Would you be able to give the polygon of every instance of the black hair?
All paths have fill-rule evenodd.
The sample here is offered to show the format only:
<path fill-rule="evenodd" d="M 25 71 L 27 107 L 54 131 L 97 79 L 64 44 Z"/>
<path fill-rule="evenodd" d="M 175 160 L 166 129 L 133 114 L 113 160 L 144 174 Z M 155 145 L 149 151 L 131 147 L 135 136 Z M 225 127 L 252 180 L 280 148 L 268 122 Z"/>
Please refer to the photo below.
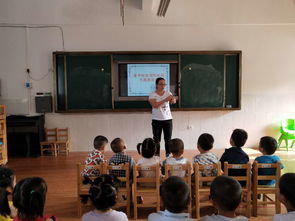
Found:
<path fill-rule="evenodd" d="M 291 205 L 294 209 L 295 207 L 295 190 L 294 192 L 295 186 L 295 173 L 286 173 L 280 177 L 279 186 L 280 192 L 286 199 Z"/>
<path fill-rule="evenodd" d="M 217 176 L 213 181 L 210 188 L 210 195 L 212 200 L 215 201 L 220 208 L 226 211 L 235 211 L 235 210 L 239 205 L 241 200 L 241 196 L 242 192 L 240 183 L 231 177 L 225 176 Z"/>
<path fill-rule="evenodd" d="M 14 172 L 12 169 L 4 167 L 0 167 L 0 215 L 4 216 L 5 217 L 9 217 L 11 214 L 11 212 L 8 201 L 8 195 L 11 193 L 7 191 L 7 188 L 9 188 L 13 189 L 15 174 L 14 176 Z"/>
<path fill-rule="evenodd" d="M 158 77 L 155 82 L 156 84 L 156 85 L 160 82 L 158 81 L 165 80 L 164 78 L 160 77 Z"/>
<path fill-rule="evenodd" d="M 178 138 L 177 138 L 170 140 L 168 144 L 170 152 L 173 154 L 179 154 L 184 148 L 184 144 L 182 140 Z"/>
<path fill-rule="evenodd" d="M 89 192 L 90 196 L 89 196 L 92 203 L 94 207 L 98 210 L 105 211 L 109 209 L 116 204 L 117 192 L 117 188 L 119 185 L 120 181 L 114 176 L 112 176 L 107 174 L 103 174 L 99 176 L 93 181 L 92 180 L 91 186 Z"/>
<path fill-rule="evenodd" d="M 180 213 L 184 211 L 186 209 L 190 199 L 190 190 L 188 185 L 183 180 L 183 179 L 177 176 L 172 176 L 165 180 L 161 186 L 160 190 L 160 194 L 164 204 L 165 210 L 166 208 L 169 212 L 176 213 Z"/>
<path fill-rule="evenodd" d="M 25 220 L 32 221 L 39 217 L 43 217 L 45 203 L 47 190 L 47 186 L 45 180 L 40 177 L 33 177 L 29 178 L 26 178 L 18 182 L 15 187 L 13 191 L 13 204 L 17 209 L 17 213 L 19 218 Z"/>
<path fill-rule="evenodd" d="M 151 158 L 155 155 L 156 149 L 156 145 L 155 141 L 151 138 L 146 138 L 142 143 L 138 143 L 137 145 L 137 149 L 138 153 L 142 155 L 145 158 Z"/>
<path fill-rule="evenodd" d="M 111 143 L 111 148 L 114 153 L 122 152 L 124 149 L 124 143 L 123 139 L 119 138 L 115 138 Z"/>
<path fill-rule="evenodd" d="M 240 147 L 244 146 L 245 142 L 246 143 L 248 136 L 247 132 L 245 130 L 241 129 L 235 129 L 232 133 L 231 138 L 234 143 L 236 147 Z"/>
<path fill-rule="evenodd" d="M 271 155 L 274 154 L 277 149 L 278 145 L 276 139 L 275 139 L 272 137 L 269 136 L 265 136 L 260 139 L 259 146 L 264 150 L 267 155 Z"/>
<path fill-rule="evenodd" d="M 203 150 L 207 151 L 213 148 L 214 139 L 212 135 L 208 133 L 204 133 L 200 135 L 198 139 L 197 143 Z"/>
<path fill-rule="evenodd" d="M 99 135 L 100 136 L 96 136 L 94 139 L 94 143 L 93 141 L 94 148 L 99 150 L 100 149 L 105 146 L 108 142 L 108 140 L 105 136 Z"/>

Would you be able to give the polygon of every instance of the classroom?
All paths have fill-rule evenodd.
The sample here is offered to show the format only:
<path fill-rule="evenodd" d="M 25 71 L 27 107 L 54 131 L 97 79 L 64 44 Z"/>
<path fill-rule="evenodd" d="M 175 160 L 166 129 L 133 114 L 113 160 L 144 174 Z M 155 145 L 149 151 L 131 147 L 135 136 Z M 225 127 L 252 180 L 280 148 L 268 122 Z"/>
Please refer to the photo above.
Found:
<path fill-rule="evenodd" d="M 230 76 L 226 75 L 222 82 L 224 93 L 221 97 L 221 106 L 216 107 L 178 108 L 172 105 L 173 129 L 172 138 L 180 138 L 184 143 L 184 156 L 191 161 L 193 156 L 199 154 L 197 147 L 198 137 L 205 132 L 214 136 L 214 151 L 219 159 L 225 149 L 231 147 L 230 138 L 234 129 L 239 128 L 244 129 L 248 134 L 245 150 L 252 163 L 256 157 L 261 155 L 258 148 L 261 136 L 270 136 L 278 140 L 281 134 L 280 127 L 283 119 L 295 119 L 295 73 L 295 0 L 209 0 L 205 1 L 199 0 L 66 0 L 61 1 L 31 0 L 22 1 L 12 0 L 0 0 L 0 105 L 5 105 L 7 117 L 22 116 L 28 119 L 41 116 L 45 128 L 68 128 L 70 145 L 69 154 L 47 155 L 36 157 L 39 153 L 39 141 L 30 148 L 24 148 L 27 137 L 18 135 L 12 136 L 8 124 L 8 161 L 6 165 L 15 171 L 17 181 L 26 177 L 39 176 L 44 178 L 48 185 L 47 201 L 45 208 L 46 213 L 56 215 L 59 220 L 80 220 L 77 211 L 77 163 L 83 163 L 87 154 L 93 150 L 93 139 L 100 134 L 108 138 L 109 144 L 105 151 L 105 158 L 110 159 L 113 153 L 110 147 L 110 142 L 119 136 L 125 141 L 128 153 L 137 161 L 140 157 L 137 151 L 137 144 L 142 142 L 145 138 L 153 137 L 151 114 L 152 108 L 146 99 L 138 101 L 141 105 L 144 101 L 148 106 L 138 108 L 125 100 L 128 108 L 121 107 L 117 108 L 120 100 L 116 94 L 107 94 L 103 89 L 92 92 L 87 88 L 96 88 L 89 77 L 87 82 L 80 81 L 81 87 L 76 86 L 71 89 L 70 79 L 65 75 L 64 79 L 58 75 L 60 69 L 71 68 L 71 57 L 78 56 L 108 55 L 120 65 L 130 55 L 135 59 L 150 55 L 155 63 L 170 63 L 170 69 L 180 73 L 186 54 L 229 56 L 233 54 L 238 56 L 237 64 L 238 88 L 233 96 L 237 101 L 236 108 L 226 103 L 227 96 L 233 91 L 231 83 L 226 83 Z M 86 102 L 83 93 L 90 101 L 101 100 L 102 109 L 70 111 L 63 107 L 60 101 L 68 105 L 71 101 L 70 95 L 79 96 Z M 288 152 L 283 141 L 276 153 L 281 159 L 285 167 L 281 174 L 294 172 L 294 150 L 289 146 Z M 36 99 L 47 95 L 51 95 L 52 110 L 41 113 L 36 109 Z M 258 210 L 258 217 L 252 217 L 248 220 L 270 220 L 275 213 L 273 204 Z M 180 75 L 175 79 L 177 106 L 189 92 L 181 93 L 188 88 L 178 86 L 184 78 L 180 79 Z M 139 213 L 139 220 L 146 220 L 149 213 L 156 211 L 143 209 L 143 214 Z M 165 159 L 165 143 L 162 136 L 161 145 L 161 161 Z M 158 16 L 160 6 L 166 2 L 165 16 Z M 107 95 L 112 103 L 104 110 L 103 104 Z M 121 66 L 111 62 L 112 72 L 118 71 Z M 64 101 L 62 90 L 71 90 Z M 64 80 L 69 84 L 61 89 L 59 82 Z M 106 72 L 107 68 L 98 66 L 99 70 Z M 108 86 L 114 92 L 112 82 Z M 282 213 L 287 212 L 282 204 Z M 226 59 L 223 65 L 226 73 Z M 147 63 L 152 60 L 145 60 L 141 63 Z M 131 215 L 130 220 L 135 220 Z"/>

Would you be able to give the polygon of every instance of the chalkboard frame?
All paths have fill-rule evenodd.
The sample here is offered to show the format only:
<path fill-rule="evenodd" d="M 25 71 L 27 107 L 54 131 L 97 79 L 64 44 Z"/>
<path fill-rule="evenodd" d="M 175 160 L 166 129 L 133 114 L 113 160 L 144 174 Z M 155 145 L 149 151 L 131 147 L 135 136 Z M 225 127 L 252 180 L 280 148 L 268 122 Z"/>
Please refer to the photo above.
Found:
<path fill-rule="evenodd" d="M 209 108 L 207 107 L 190 108 L 186 107 L 186 108 L 179 107 L 181 96 L 179 97 L 179 101 L 176 106 L 174 105 L 171 107 L 172 111 L 226 111 L 241 110 L 241 99 L 242 65 L 242 50 L 230 50 L 228 51 L 98 51 L 59 51 L 53 52 L 54 87 L 55 89 L 54 95 L 55 97 L 54 101 L 55 113 L 81 113 L 104 112 L 150 112 L 152 108 L 134 108 L 136 107 L 128 108 L 116 108 L 114 104 L 114 90 L 113 79 L 112 82 L 112 109 L 83 109 L 69 110 L 66 108 L 63 110 L 58 107 L 59 94 L 57 88 L 57 61 L 56 57 L 59 55 L 67 56 L 70 55 L 72 56 L 77 55 L 110 55 L 112 59 L 111 66 L 115 65 L 114 64 L 113 55 L 121 55 L 125 54 L 140 55 L 147 55 L 164 54 L 169 55 L 174 54 L 178 54 L 178 73 L 179 85 L 180 83 L 181 74 L 180 71 L 180 55 L 188 54 L 209 55 L 236 55 L 238 60 L 237 63 L 238 66 L 236 76 L 236 89 L 234 98 L 237 100 L 237 105 L 234 107 L 230 106 Z M 180 86 L 178 89 L 178 94 L 180 95 Z M 113 72 L 113 67 L 111 67 L 111 71 Z M 65 88 L 67 87 L 65 81 Z"/>

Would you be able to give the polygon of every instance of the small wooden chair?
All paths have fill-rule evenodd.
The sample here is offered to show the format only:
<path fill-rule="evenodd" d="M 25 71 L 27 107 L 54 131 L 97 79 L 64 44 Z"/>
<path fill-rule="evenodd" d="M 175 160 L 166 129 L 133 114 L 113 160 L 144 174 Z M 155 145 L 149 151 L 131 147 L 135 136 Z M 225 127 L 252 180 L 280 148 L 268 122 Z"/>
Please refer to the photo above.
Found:
<path fill-rule="evenodd" d="M 128 217 L 130 217 L 131 197 L 131 185 L 130 178 L 131 178 L 130 174 L 130 170 L 129 163 L 125 163 L 127 164 L 117 165 L 106 165 L 105 167 L 106 173 L 111 174 L 111 171 L 115 171 L 117 170 L 124 171 L 125 176 L 116 176 L 122 183 L 118 189 L 117 198 L 118 200 L 115 206 L 116 207 L 126 206 L 126 212 Z"/>
<path fill-rule="evenodd" d="M 191 165 L 189 161 L 187 164 L 171 165 L 165 165 L 165 179 L 166 179 L 170 176 L 178 176 L 182 178 L 188 185 L 190 189 L 190 193 L 189 197 L 190 197 L 188 208 L 188 212 L 191 216 L 192 214 L 192 206 L 191 187 Z"/>
<path fill-rule="evenodd" d="M 85 204 L 81 202 L 81 196 L 85 196 L 89 195 L 89 190 L 91 186 L 91 184 L 83 184 L 84 178 L 81 173 L 85 170 L 83 169 L 94 169 L 100 172 L 99 173 L 99 174 L 103 174 L 105 170 L 105 165 L 106 164 L 102 163 L 98 165 L 87 165 L 79 163 L 77 165 L 77 195 L 78 193 L 77 202 L 77 208 L 78 216 L 81 216 L 83 211 L 83 207 L 86 206 Z M 93 180 L 97 177 L 95 176 L 91 177 L 88 177 Z"/>
<path fill-rule="evenodd" d="M 134 219 L 137 219 L 138 215 L 138 208 L 146 207 L 151 208 L 156 208 L 156 212 L 160 211 L 160 202 L 161 204 L 160 197 L 160 167 L 158 163 L 157 165 L 153 166 L 139 166 L 135 165 L 133 168 L 133 178 L 132 193 L 133 197 L 134 213 Z M 150 197 L 152 196 L 156 198 L 155 202 L 149 203 L 145 203 L 139 204 L 137 201 L 138 197 Z M 152 171 L 155 173 L 155 177 L 137 177 L 137 175 L 142 171 Z M 154 185 L 149 185 L 152 184 Z"/>
<path fill-rule="evenodd" d="M 245 170 L 245 176 L 230 176 L 238 181 L 241 181 L 245 183 L 244 187 L 243 185 L 242 188 L 242 196 L 241 205 L 245 207 L 246 207 L 246 213 L 245 215 L 249 218 L 251 215 L 251 163 L 249 162 L 246 164 L 228 164 L 228 162 L 224 162 L 224 175 L 229 176 L 229 169 L 230 170 Z"/>
<path fill-rule="evenodd" d="M 257 213 L 258 205 L 276 204 L 275 205 L 276 214 L 282 213 L 281 212 L 281 204 L 279 200 L 279 194 L 280 194 L 278 185 L 281 174 L 281 166 L 280 162 L 275 163 L 271 164 L 263 163 L 258 163 L 256 160 L 253 164 L 253 183 L 252 187 L 253 195 L 253 216 L 257 217 Z M 275 170 L 275 174 L 271 175 L 260 175 L 259 173 L 259 169 L 271 169 Z M 259 181 L 264 181 L 267 180 L 275 180 L 275 186 L 259 185 Z M 274 194 L 275 198 L 275 200 L 271 199 L 268 194 Z M 262 201 L 258 201 L 258 195 L 261 194 L 262 196 Z"/>
<path fill-rule="evenodd" d="M 53 128 L 51 129 L 45 128 L 45 141 L 40 142 L 41 150 L 41 154 L 42 156 L 44 151 L 48 151 L 52 152 L 54 156 L 57 156 L 57 151 L 55 142 L 57 141 L 57 128 Z"/>
<path fill-rule="evenodd" d="M 195 182 L 194 186 L 195 192 L 195 200 L 196 218 L 199 219 L 200 217 L 200 208 L 204 206 L 212 206 L 212 204 L 210 201 L 202 202 L 200 200 L 202 196 L 208 196 L 208 200 L 209 199 L 210 193 L 210 186 L 208 185 L 204 186 L 204 182 L 208 183 L 212 183 L 213 181 L 216 177 L 221 175 L 221 165 L 219 161 L 217 164 L 203 165 L 201 165 L 197 163 L 194 164 L 194 172 Z M 214 171 L 214 176 L 202 176 L 202 173 L 207 170 Z"/>
<path fill-rule="evenodd" d="M 69 153 L 69 148 L 70 144 L 69 139 L 69 129 L 67 128 L 57 128 L 57 139 L 55 143 L 56 144 L 56 148 L 58 153 L 59 154 L 64 151 L 66 154 L 67 156 Z"/>

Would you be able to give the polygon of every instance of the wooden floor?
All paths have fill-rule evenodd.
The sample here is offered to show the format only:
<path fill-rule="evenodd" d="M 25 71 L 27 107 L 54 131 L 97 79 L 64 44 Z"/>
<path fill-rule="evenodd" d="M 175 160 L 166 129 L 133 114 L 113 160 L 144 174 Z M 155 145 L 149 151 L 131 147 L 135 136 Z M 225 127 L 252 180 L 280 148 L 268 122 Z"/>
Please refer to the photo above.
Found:
<path fill-rule="evenodd" d="M 77 214 L 76 204 L 77 200 L 77 183 L 76 164 L 79 162 L 83 162 L 87 154 L 86 152 L 73 152 L 68 157 L 64 156 L 52 157 L 54 156 L 45 156 L 37 158 L 10 158 L 7 166 L 15 170 L 18 181 L 19 180 L 26 177 L 39 176 L 44 178 L 48 185 L 48 190 L 46 206 L 46 214 L 55 214 L 60 220 L 65 221 L 73 220 L 71 221 L 80 220 Z M 278 151 L 277 153 L 281 158 L 285 168 L 281 173 L 290 172 L 294 172 L 295 164 L 294 160 L 295 158 L 295 151 Z M 274 207 L 269 206 L 264 208 L 260 208 L 258 214 L 261 217 L 255 218 L 251 218 L 251 220 L 271 220 L 271 217 L 274 213 Z M 245 149 L 252 161 L 256 156 L 260 155 L 258 151 L 253 149 Z M 192 150 L 185 151 L 184 156 L 190 159 L 198 152 Z M 139 157 L 136 151 L 129 151 L 128 154 L 132 155 L 136 161 Z M 215 152 L 219 157 L 223 153 L 223 149 Z M 109 159 L 112 154 L 111 152 L 106 152 L 106 158 Z M 148 212 L 145 212 L 141 218 L 146 219 Z M 164 154 L 160 157 L 164 160 Z M 281 211 L 285 212 L 284 207 Z"/>

